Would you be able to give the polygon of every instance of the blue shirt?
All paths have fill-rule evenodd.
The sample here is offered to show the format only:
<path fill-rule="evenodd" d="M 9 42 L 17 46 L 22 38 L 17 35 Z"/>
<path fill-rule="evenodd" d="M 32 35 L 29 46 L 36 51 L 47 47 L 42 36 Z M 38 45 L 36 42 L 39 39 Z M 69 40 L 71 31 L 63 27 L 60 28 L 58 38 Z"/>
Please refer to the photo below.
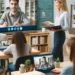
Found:
<path fill-rule="evenodd" d="M 69 65 L 65 66 L 60 74 L 61 75 L 73 75 L 73 64 L 67 64 Z"/>

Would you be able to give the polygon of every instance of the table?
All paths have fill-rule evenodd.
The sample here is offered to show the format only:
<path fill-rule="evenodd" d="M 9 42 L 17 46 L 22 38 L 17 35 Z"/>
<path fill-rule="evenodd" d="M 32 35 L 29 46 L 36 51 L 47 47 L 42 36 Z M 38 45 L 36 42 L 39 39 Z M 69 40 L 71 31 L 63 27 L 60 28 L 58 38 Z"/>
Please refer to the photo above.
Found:
<path fill-rule="evenodd" d="M 27 75 L 25 73 L 21 73 L 18 71 L 14 71 L 16 72 L 11 72 L 11 75 Z M 51 73 L 45 73 L 45 75 L 57 75 L 59 74 Z"/>
<path fill-rule="evenodd" d="M 8 64 L 9 62 L 9 58 L 12 58 L 12 55 L 7 54 L 9 55 L 2 53 L 4 52 L 0 51 L 0 60 L 3 59 L 3 60 L 7 60 Z M 35 55 L 40 54 L 40 52 L 31 52 L 30 55 Z"/>
<path fill-rule="evenodd" d="M 62 69 L 65 65 L 70 63 L 70 61 L 64 61 L 66 62 L 61 62 L 60 64 L 60 68 L 54 68 L 57 69 L 61 69 L 62 71 Z M 10 73 L 13 75 L 22 75 L 19 71 L 15 71 Z M 46 75 L 58 75 L 60 74 L 53 73 L 49 72 L 51 73 L 46 73 Z"/>
<path fill-rule="evenodd" d="M 8 54 L 4 54 L 1 50 L 0 52 L 0 59 L 7 59 L 12 58 L 12 55 Z M 40 52 L 31 52 L 30 55 L 35 55 L 40 54 Z"/>
<path fill-rule="evenodd" d="M 8 55 L 4 54 L 1 50 L 0 52 L 0 59 L 7 59 L 12 58 L 12 55 Z"/>

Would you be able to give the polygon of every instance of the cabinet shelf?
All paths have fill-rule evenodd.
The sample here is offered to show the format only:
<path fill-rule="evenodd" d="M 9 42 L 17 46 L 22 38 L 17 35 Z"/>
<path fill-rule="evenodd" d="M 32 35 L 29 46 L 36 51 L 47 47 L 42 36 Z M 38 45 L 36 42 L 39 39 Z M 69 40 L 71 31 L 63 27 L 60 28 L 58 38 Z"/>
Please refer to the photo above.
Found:
<path fill-rule="evenodd" d="M 0 18 L 4 12 L 4 0 L 0 0 Z"/>
<path fill-rule="evenodd" d="M 74 28 L 75 28 L 75 5 L 72 5 L 71 3 L 71 15 L 70 24 L 71 26 L 69 27 Z M 72 31 L 73 31 L 73 30 L 72 29 Z"/>
<path fill-rule="evenodd" d="M 36 31 L 34 32 L 26 32 L 26 36 L 25 34 L 27 42 L 31 45 L 31 47 L 35 49 L 40 51 L 40 54 L 43 54 L 50 53 L 50 38 L 49 34 L 51 33 L 47 32 Z M 11 39 L 12 37 L 12 35 L 8 35 L 8 39 Z M 45 42 L 42 42 L 44 39 L 45 37 Z M 36 38 L 37 36 L 37 40 L 36 42 Z M 33 40 L 33 45 L 32 43 Z M 42 37 L 43 37 L 43 38 L 42 39 Z M 32 38 L 33 38 L 33 39 L 32 40 Z M 41 39 L 40 40 L 40 38 L 41 38 Z M 40 42 L 41 41 L 41 44 Z M 37 44 L 36 45 L 36 43 L 37 43 Z"/>
<path fill-rule="evenodd" d="M 35 45 L 30 45 L 33 46 L 41 46 L 44 45 L 42 46 L 47 45 L 49 44 L 37 44 Z"/>

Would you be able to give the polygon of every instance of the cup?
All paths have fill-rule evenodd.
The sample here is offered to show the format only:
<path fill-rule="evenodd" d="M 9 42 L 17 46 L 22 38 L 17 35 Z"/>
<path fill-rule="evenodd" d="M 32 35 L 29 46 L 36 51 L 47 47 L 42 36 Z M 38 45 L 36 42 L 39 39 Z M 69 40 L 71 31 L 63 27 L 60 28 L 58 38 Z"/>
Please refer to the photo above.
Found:
<path fill-rule="evenodd" d="M 24 73 L 25 71 L 25 65 L 24 64 L 20 64 L 20 68 L 19 69 L 20 73 Z"/>
<path fill-rule="evenodd" d="M 42 28 L 42 32 L 45 32 L 47 30 L 44 28 Z"/>
<path fill-rule="evenodd" d="M 25 68 L 19 68 L 19 72 L 22 73 L 26 72 L 25 71 Z"/>

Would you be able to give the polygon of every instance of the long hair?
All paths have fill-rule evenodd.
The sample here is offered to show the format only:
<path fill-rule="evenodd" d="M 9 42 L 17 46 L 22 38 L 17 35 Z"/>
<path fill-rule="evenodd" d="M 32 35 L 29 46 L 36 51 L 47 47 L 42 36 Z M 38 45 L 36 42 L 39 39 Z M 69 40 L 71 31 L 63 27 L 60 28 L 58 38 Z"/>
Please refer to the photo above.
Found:
<path fill-rule="evenodd" d="M 72 37 L 72 38 L 68 40 L 67 45 L 70 49 L 70 61 L 74 62 L 73 63 L 73 70 L 74 74 L 72 75 L 75 75 L 75 37 Z"/>
<path fill-rule="evenodd" d="M 57 1 L 62 4 L 62 10 L 64 11 L 68 11 L 67 3 L 66 0 L 54 0 Z"/>
<path fill-rule="evenodd" d="M 17 31 L 13 33 L 12 40 L 12 44 L 16 44 L 16 49 L 19 56 L 20 56 L 24 55 L 26 51 L 25 50 L 25 43 L 27 43 L 26 39 L 23 33 L 21 32 L 23 31 Z"/>

